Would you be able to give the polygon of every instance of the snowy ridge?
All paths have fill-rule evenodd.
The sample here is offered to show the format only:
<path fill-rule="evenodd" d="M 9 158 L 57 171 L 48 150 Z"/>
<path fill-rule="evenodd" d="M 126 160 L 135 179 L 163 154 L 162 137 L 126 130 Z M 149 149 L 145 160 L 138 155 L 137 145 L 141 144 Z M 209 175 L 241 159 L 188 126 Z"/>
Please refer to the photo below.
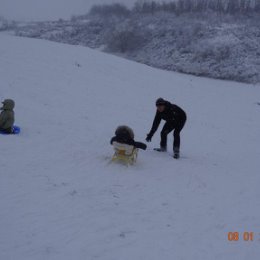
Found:
<path fill-rule="evenodd" d="M 85 48 L 54 43 L 40 40 L 13 37 L 0 34 L 0 98 L 13 98 L 16 102 L 16 123 L 22 127 L 20 136 L 1 136 L 0 178 L 0 259 L 40 260 L 51 259 L 75 259 L 130 260 L 147 259 L 151 260 L 192 259 L 257 259 L 260 252 L 260 240 L 259 140 L 260 89 L 258 85 L 250 85 L 192 77 L 158 70 L 133 62 Z M 137 164 L 131 168 L 109 163 L 112 151 L 109 141 L 118 124 L 127 124 L 135 130 L 136 140 L 143 141 L 150 128 L 155 111 L 154 102 L 159 95 L 183 107 L 187 111 L 188 121 L 182 133 L 182 157 L 178 162 L 165 154 L 157 154 L 151 149 L 159 144 L 159 129 L 147 151 L 140 151 Z M 251 242 L 228 242 L 227 233 L 234 232 L 254 231 L 255 239 Z M 172 141 L 170 136 L 169 147 Z"/>
<path fill-rule="evenodd" d="M 121 15 L 128 10 L 122 7 L 118 11 L 116 5 L 110 5 L 112 14 L 108 15 L 106 6 L 97 7 L 96 13 L 83 16 L 75 16 L 72 20 L 35 23 L 29 23 L 25 25 L 17 24 L 16 28 L 9 28 L 19 36 L 45 39 L 75 45 L 87 46 L 96 49 L 102 50 L 157 68 L 200 76 L 250 83 L 260 83 L 260 65 L 259 61 L 260 53 L 260 21 L 257 15 L 222 15 L 213 12 L 192 13 L 179 15 L 161 11 L 154 14 L 132 11 L 131 15 Z M 203 0 L 202 2 L 206 5 L 207 1 Z M 190 3 L 190 0 L 185 1 Z"/>

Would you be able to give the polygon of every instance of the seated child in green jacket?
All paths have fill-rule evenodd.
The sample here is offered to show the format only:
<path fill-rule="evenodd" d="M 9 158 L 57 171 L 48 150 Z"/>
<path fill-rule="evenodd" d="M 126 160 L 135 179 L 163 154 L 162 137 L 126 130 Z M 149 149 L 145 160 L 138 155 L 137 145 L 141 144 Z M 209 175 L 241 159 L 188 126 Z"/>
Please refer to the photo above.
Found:
<path fill-rule="evenodd" d="M 13 111 L 15 104 L 15 102 L 11 99 L 6 99 L 2 102 L 3 106 L 0 110 L 2 110 L 2 112 L 0 114 L 0 130 L 6 133 L 11 134 L 13 133 L 14 115 L 14 111 Z"/>

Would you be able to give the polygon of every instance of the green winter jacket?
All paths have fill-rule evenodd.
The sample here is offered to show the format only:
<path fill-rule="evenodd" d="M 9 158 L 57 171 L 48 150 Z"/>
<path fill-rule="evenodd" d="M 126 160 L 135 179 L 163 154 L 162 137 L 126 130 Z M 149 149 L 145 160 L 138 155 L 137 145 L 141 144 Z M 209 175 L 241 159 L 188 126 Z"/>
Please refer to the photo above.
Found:
<path fill-rule="evenodd" d="M 7 99 L 2 102 L 3 106 L 0 110 L 4 110 L 0 113 L 0 129 L 7 129 L 11 127 L 13 127 L 14 121 L 14 113 L 13 108 L 14 110 L 15 102 L 11 99 Z"/>

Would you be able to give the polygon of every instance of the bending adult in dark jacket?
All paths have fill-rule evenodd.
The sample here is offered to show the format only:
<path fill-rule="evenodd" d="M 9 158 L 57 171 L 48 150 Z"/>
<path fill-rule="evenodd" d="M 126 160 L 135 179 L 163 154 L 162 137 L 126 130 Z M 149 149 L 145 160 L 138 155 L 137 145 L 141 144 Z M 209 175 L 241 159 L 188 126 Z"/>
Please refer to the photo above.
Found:
<path fill-rule="evenodd" d="M 146 144 L 139 142 L 134 141 L 134 135 L 133 131 L 130 127 L 126 126 L 119 126 L 116 130 L 115 132 L 115 136 L 111 139 L 110 144 L 112 145 L 114 141 L 120 143 L 131 145 L 135 147 L 135 148 L 139 148 L 145 150 L 146 150 L 147 147 Z"/>
<path fill-rule="evenodd" d="M 167 149 L 167 135 L 173 130 L 174 130 L 173 134 L 174 138 L 173 146 L 174 158 L 179 158 L 180 144 L 180 133 L 185 124 L 186 120 L 186 114 L 183 109 L 182 109 L 178 106 L 167 101 L 161 98 L 159 98 L 156 102 L 157 111 L 154 119 L 152 127 L 149 133 L 146 138 L 146 142 L 150 142 L 154 134 L 157 130 L 162 119 L 166 121 L 161 132 L 161 137 L 160 148 L 155 150 L 162 151 L 166 151 Z"/>
<path fill-rule="evenodd" d="M 5 132 L 6 133 L 10 134 L 13 133 L 14 115 L 14 111 L 13 111 L 15 104 L 15 102 L 11 99 L 7 99 L 2 102 L 3 106 L 0 110 L 2 110 L 2 112 L 0 114 L 0 130 Z"/>

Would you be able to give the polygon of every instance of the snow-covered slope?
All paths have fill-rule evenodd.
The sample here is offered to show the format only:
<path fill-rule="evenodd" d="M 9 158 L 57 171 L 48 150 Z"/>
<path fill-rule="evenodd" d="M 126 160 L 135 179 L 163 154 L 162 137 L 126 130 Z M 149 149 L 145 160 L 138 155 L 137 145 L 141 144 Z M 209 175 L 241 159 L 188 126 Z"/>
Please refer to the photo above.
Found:
<path fill-rule="evenodd" d="M 259 141 L 260 87 L 256 86 L 200 78 L 162 71 L 82 47 L 64 45 L 45 41 L 0 35 L 0 99 L 13 98 L 16 102 L 16 123 L 23 128 L 19 136 L 0 136 L 0 260 L 33 260 L 58 259 L 147 260 L 198 259 L 202 260 L 257 259 L 260 253 L 260 203 L 259 174 L 260 162 Z M 143 141 L 151 126 L 155 110 L 154 101 L 161 96 L 186 109 L 188 120 L 182 134 L 182 158 L 176 161 L 168 154 L 156 153 L 151 149 L 159 144 L 159 130 L 155 136 L 147 151 L 140 151 L 137 164 L 131 167 L 109 163 L 113 151 L 108 142 L 119 124 L 127 124 L 135 130 L 136 140 Z M 229 242 L 227 238 L 228 232 L 240 232 L 239 242 Z M 243 232 L 254 232 L 254 241 L 248 242 L 243 241 Z"/>

